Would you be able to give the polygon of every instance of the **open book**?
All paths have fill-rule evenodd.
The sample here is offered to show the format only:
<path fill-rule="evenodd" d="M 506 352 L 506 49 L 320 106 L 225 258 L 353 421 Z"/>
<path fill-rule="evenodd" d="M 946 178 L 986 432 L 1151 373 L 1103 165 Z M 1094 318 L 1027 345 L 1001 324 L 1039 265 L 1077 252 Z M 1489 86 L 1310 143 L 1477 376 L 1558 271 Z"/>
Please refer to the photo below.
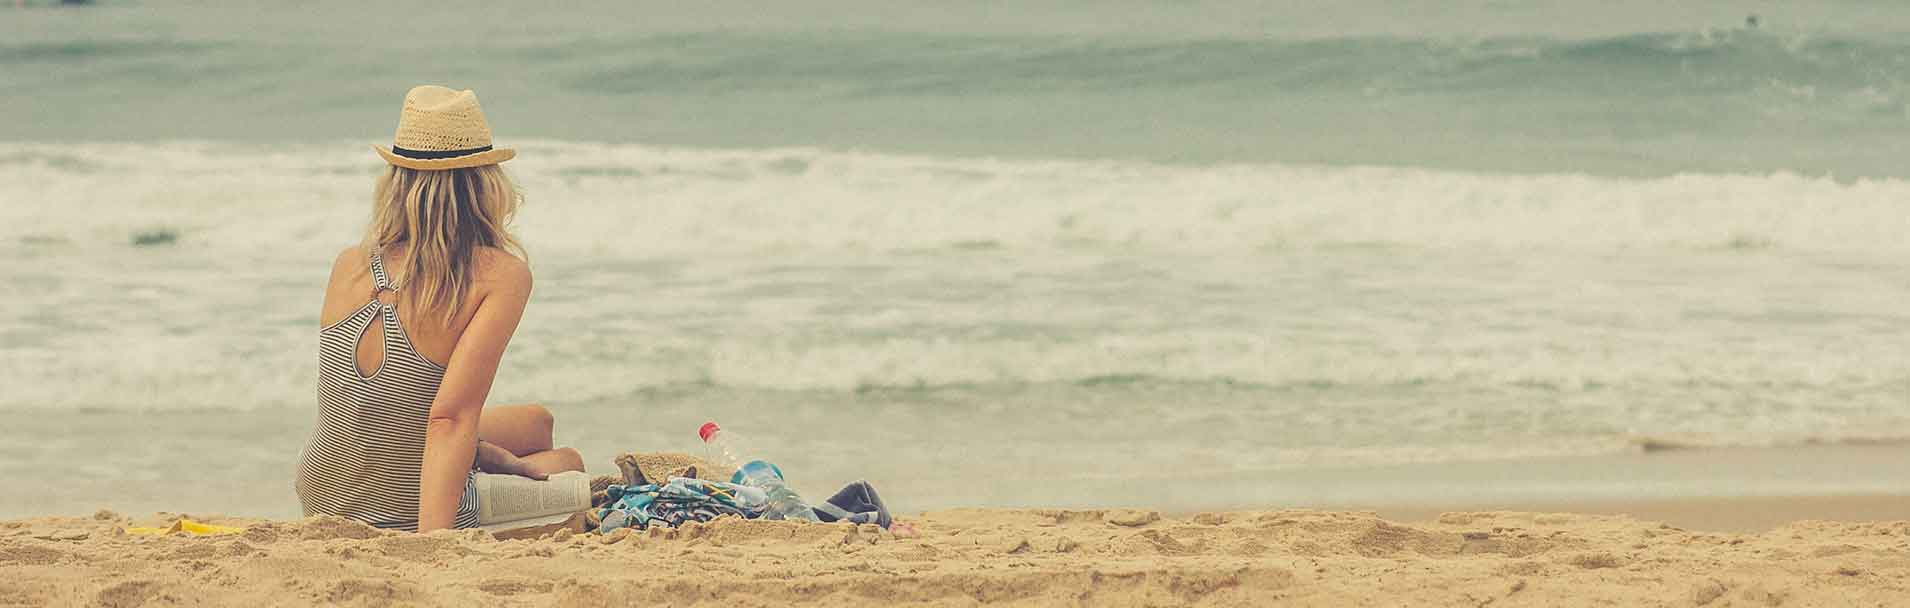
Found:
<path fill-rule="evenodd" d="M 478 473 L 474 482 L 479 498 L 479 528 L 492 532 L 558 523 L 570 518 L 574 514 L 589 509 L 591 500 L 590 478 L 584 473 L 572 471 L 551 475 L 545 482 L 519 476 Z"/>

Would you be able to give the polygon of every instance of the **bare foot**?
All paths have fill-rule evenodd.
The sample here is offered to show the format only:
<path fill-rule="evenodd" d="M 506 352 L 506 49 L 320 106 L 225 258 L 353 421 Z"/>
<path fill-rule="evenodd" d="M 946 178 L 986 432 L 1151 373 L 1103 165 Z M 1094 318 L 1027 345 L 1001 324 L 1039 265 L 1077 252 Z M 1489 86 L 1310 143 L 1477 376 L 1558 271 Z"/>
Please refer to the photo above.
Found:
<path fill-rule="evenodd" d="M 514 458 L 513 462 L 505 469 L 507 473 L 537 480 L 547 480 L 548 476 L 547 474 L 537 470 L 528 463 L 520 459 Z"/>
<path fill-rule="evenodd" d="M 481 441 L 478 443 L 477 462 L 479 470 L 487 473 L 517 475 L 537 480 L 546 480 L 548 476 L 523 459 L 496 445 Z"/>

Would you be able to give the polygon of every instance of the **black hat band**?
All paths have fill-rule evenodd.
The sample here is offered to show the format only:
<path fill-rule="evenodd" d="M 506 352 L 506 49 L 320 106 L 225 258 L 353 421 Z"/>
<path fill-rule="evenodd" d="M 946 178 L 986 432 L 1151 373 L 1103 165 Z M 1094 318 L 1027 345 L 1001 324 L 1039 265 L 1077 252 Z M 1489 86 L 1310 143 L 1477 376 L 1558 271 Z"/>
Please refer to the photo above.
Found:
<path fill-rule="evenodd" d="M 431 160 L 455 158 L 490 151 L 494 147 L 489 145 L 477 148 L 445 151 L 426 151 L 405 149 L 394 145 L 391 149 L 393 154 L 403 157 L 418 160 Z"/>

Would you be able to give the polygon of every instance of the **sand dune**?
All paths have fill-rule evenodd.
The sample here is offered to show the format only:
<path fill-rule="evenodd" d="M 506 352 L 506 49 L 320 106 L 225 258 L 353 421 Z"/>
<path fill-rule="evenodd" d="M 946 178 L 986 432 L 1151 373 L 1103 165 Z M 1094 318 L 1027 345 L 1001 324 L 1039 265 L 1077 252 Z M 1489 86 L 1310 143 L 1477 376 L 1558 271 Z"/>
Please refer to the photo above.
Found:
<path fill-rule="evenodd" d="M 328 517 L 282 522 L 207 518 L 249 528 L 232 536 L 129 536 L 123 525 L 164 522 L 165 515 L 133 521 L 105 510 L 91 517 L 0 521 L 0 606 L 535 606 L 698 605 L 963 606 L 980 604 L 1132 606 L 1356 605 L 1531 606 L 1611 604 L 1631 606 L 1910 605 L 1910 523 L 1798 522 L 1760 534 L 1699 533 L 1624 517 L 1504 512 L 1448 513 L 1426 523 L 1395 523 L 1367 513 L 1293 510 L 1196 514 L 1183 518 L 1130 510 L 951 510 L 910 518 L 922 536 L 904 539 L 872 527 L 733 520 L 605 537 L 561 534 L 533 540 L 498 541 L 478 531 L 399 535 Z"/>

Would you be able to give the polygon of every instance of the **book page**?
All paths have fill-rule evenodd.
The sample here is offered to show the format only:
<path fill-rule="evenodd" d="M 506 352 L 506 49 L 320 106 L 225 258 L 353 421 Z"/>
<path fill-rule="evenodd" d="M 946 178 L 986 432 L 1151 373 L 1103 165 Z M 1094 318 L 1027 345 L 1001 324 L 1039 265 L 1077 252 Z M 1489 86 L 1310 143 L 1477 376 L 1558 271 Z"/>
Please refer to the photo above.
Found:
<path fill-rule="evenodd" d="M 517 476 L 477 473 L 475 482 L 480 502 L 479 518 L 481 526 L 569 513 L 585 510 L 590 506 L 589 478 L 585 473 L 573 471 L 552 475 L 545 482 Z"/>

